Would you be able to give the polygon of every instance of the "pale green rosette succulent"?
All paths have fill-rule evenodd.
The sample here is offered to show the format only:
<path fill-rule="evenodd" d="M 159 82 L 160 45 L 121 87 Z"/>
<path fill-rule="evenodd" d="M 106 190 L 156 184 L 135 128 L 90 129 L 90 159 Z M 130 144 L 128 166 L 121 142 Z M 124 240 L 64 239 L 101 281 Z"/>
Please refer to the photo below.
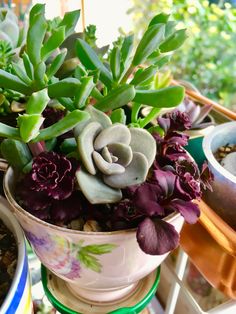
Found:
<path fill-rule="evenodd" d="M 83 165 L 76 175 L 79 187 L 88 200 L 93 204 L 100 203 L 112 203 L 120 201 L 122 197 L 121 189 L 130 186 L 143 183 L 146 179 L 150 168 L 155 158 L 156 152 L 156 144 L 154 138 L 147 130 L 139 128 L 129 128 L 125 125 L 120 123 L 113 124 L 107 115 L 89 105 L 86 109 L 90 115 L 90 119 L 77 125 L 74 131 L 77 139 L 78 148 L 81 159 Z"/>

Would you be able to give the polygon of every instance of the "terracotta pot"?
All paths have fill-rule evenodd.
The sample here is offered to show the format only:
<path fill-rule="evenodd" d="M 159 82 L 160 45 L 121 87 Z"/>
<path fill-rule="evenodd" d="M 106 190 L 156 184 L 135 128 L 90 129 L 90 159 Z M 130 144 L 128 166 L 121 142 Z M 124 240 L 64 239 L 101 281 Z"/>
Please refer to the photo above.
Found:
<path fill-rule="evenodd" d="M 21 313 L 28 314 L 32 313 L 33 309 L 33 305 L 31 297 L 30 285 L 28 265 L 26 247 L 24 236 L 22 231 L 16 219 L 10 210 L 9 205 L 6 200 L 2 197 L 0 197 L 0 218 L 8 228 L 14 234 L 17 244 L 18 251 L 17 264 L 14 277 L 7 295 L 0 309 L 0 313 L 9 314 L 23 314 Z"/>
<path fill-rule="evenodd" d="M 72 230 L 60 227 L 50 224 L 38 219 L 21 208 L 14 198 L 14 190 L 15 174 L 10 167 L 5 174 L 4 183 L 4 188 L 6 196 L 11 205 L 14 212 L 34 250 L 41 261 L 45 266 L 59 277 L 63 279 L 74 294 L 90 301 L 113 301 L 126 296 L 133 291 L 137 285 L 139 280 L 145 277 L 161 264 L 168 254 L 157 256 L 147 255 L 140 249 L 136 239 L 136 229 L 110 232 L 85 232 Z M 180 214 L 173 214 L 164 219 L 175 227 L 179 233 L 184 221 Z"/>

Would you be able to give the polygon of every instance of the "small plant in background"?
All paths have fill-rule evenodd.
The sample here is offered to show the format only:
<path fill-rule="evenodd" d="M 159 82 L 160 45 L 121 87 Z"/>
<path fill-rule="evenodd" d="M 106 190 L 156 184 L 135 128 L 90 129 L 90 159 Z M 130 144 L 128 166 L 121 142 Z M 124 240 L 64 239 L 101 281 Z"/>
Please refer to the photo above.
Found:
<path fill-rule="evenodd" d="M 173 74 L 176 79 L 183 79 L 193 83 L 201 92 L 210 98 L 220 101 L 225 106 L 230 106 L 233 110 L 236 97 L 236 89 L 235 85 L 236 75 L 236 62 L 235 53 L 236 31 L 236 8 L 232 7 L 229 1 L 220 1 L 221 5 L 211 4 L 207 1 L 201 1 L 197 0 L 191 1 L 173 0 L 147 1 L 133 0 L 133 6 L 129 11 L 133 18 L 135 32 L 141 34 L 148 22 L 153 16 L 153 12 L 158 12 L 163 11 L 167 13 L 172 13 L 174 18 L 178 23 L 178 27 L 183 27 L 183 21 L 190 35 L 183 48 L 182 48 L 173 55 L 173 61 L 170 65 Z"/>

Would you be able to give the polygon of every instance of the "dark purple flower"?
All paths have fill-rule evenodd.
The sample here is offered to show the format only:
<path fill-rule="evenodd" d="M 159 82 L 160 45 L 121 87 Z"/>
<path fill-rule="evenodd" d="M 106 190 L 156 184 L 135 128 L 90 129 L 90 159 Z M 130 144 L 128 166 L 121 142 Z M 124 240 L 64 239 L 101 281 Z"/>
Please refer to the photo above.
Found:
<path fill-rule="evenodd" d="M 164 193 L 165 198 L 167 198 L 171 197 L 174 191 L 175 184 L 176 180 L 176 176 L 173 172 L 169 171 L 158 170 L 154 170 L 153 173 L 153 175 L 155 179 L 155 183 L 161 188 L 162 192 L 163 195 Z"/>
<path fill-rule="evenodd" d="M 204 162 L 202 166 L 200 177 L 200 182 L 201 186 L 204 190 L 209 189 L 210 191 L 214 191 L 213 190 L 211 185 L 214 179 L 214 175 L 213 174 L 210 170 L 208 165 L 207 162 Z"/>
<path fill-rule="evenodd" d="M 185 113 L 178 110 L 174 110 L 172 111 L 167 113 L 161 117 L 158 118 L 158 122 L 159 126 L 163 129 L 165 133 L 168 133 L 174 131 L 183 131 L 191 128 L 191 123 L 188 115 Z"/>
<path fill-rule="evenodd" d="M 43 112 L 43 117 L 45 118 L 44 123 L 43 122 L 45 128 L 50 126 L 54 124 L 64 117 L 67 111 L 58 109 L 52 107 L 48 107 L 48 105 Z"/>
<path fill-rule="evenodd" d="M 182 199 L 188 201 L 192 200 L 197 198 L 198 199 L 201 197 L 202 193 L 201 194 L 200 182 L 196 180 L 195 179 L 190 173 L 186 173 L 180 177 L 177 178 L 176 183 L 176 196 L 178 196 Z"/>
<path fill-rule="evenodd" d="M 73 190 L 74 186 L 74 179 L 75 173 L 77 169 L 72 164 L 70 160 L 65 157 L 54 152 L 44 152 L 39 155 L 33 159 L 32 169 L 30 173 L 31 177 L 32 185 L 31 189 L 40 192 L 45 192 L 47 196 L 50 196 L 54 199 L 60 200 L 65 199 L 70 196 Z"/>
<path fill-rule="evenodd" d="M 164 254 L 174 249 L 178 246 L 179 240 L 179 234 L 172 225 L 164 221 L 165 220 L 157 219 L 153 220 L 149 218 L 145 218 L 139 225 L 137 229 L 137 240 L 141 249 L 147 254 L 154 255 L 159 255 Z"/>
<path fill-rule="evenodd" d="M 184 177 L 185 174 L 188 173 L 195 179 L 198 180 L 200 176 L 200 173 L 197 165 L 194 161 L 185 159 L 180 159 L 176 161 L 175 166 L 176 174 L 181 177 Z"/>
<path fill-rule="evenodd" d="M 200 210 L 197 204 L 194 203 L 189 201 L 189 202 L 179 199 L 174 199 L 176 200 L 171 201 L 169 205 L 170 208 L 175 211 L 179 212 L 184 218 L 187 223 L 194 224 L 198 219 L 200 215 Z"/>
<path fill-rule="evenodd" d="M 63 224 L 69 223 L 72 220 L 77 218 L 81 216 L 82 210 L 82 206 L 81 201 L 80 194 L 78 191 L 74 191 L 69 197 L 63 200 L 53 200 L 51 208 L 51 219 L 54 223 L 58 224 L 62 223 Z"/>

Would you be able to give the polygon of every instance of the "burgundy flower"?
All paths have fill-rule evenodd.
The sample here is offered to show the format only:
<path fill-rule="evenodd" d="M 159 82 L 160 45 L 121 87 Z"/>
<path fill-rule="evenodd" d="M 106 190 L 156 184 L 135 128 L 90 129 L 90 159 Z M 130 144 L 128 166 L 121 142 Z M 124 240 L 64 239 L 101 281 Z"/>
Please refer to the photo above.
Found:
<path fill-rule="evenodd" d="M 200 210 L 197 204 L 194 203 L 190 201 L 188 202 L 185 201 L 180 199 L 175 199 L 170 202 L 169 207 L 170 208 L 175 211 L 179 212 L 184 218 L 187 223 L 194 224 L 198 219 L 200 215 Z"/>
<path fill-rule="evenodd" d="M 39 155 L 33 159 L 32 169 L 30 173 L 31 177 L 32 185 L 31 189 L 40 192 L 45 192 L 47 196 L 49 196 L 55 199 L 60 200 L 65 199 L 70 196 L 73 190 L 74 186 L 74 179 L 75 173 L 77 169 L 73 165 L 71 161 L 65 157 L 54 152 L 44 152 Z"/>
<path fill-rule="evenodd" d="M 50 126 L 54 124 L 65 116 L 65 110 L 55 109 L 57 108 L 49 107 L 47 106 L 43 112 L 43 117 L 45 118 L 44 123 L 43 122 L 45 128 Z"/>
<path fill-rule="evenodd" d="M 188 201 L 195 199 L 199 199 L 201 196 L 200 182 L 196 180 L 195 179 L 190 173 L 186 173 L 180 177 L 177 178 L 176 185 L 176 196 L 178 196 L 182 199 Z"/>
<path fill-rule="evenodd" d="M 172 225 L 160 219 L 152 220 L 149 218 L 145 218 L 139 225 L 137 231 L 137 240 L 141 249 L 147 254 L 154 255 L 159 255 L 164 254 L 174 249 L 178 246 L 179 240 L 179 234 Z"/>
<path fill-rule="evenodd" d="M 211 184 L 212 183 L 214 179 L 214 175 L 213 174 L 210 170 L 208 165 L 207 162 L 204 162 L 202 166 L 200 177 L 200 182 L 201 186 L 204 190 L 209 189 L 211 191 L 213 191 Z"/>
<path fill-rule="evenodd" d="M 178 176 L 182 177 L 187 173 L 188 173 L 195 179 L 199 179 L 200 175 L 200 173 L 197 165 L 194 161 L 185 159 L 180 159 L 176 161 L 175 165 L 175 169 Z"/>
<path fill-rule="evenodd" d="M 172 111 L 167 113 L 161 117 L 158 118 L 158 123 L 159 125 L 164 131 L 166 133 L 174 131 L 183 131 L 191 128 L 191 123 L 188 115 L 185 113 L 178 110 L 174 110 Z"/>

